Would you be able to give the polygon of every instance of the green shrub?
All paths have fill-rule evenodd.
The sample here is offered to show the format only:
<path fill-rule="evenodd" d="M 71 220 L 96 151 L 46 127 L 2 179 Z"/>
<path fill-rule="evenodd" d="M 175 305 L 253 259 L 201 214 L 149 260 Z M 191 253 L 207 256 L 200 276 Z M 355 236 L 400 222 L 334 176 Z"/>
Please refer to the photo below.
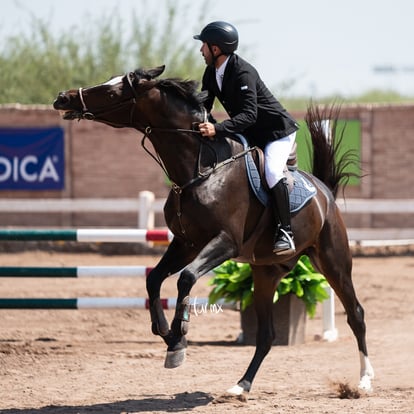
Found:
<path fill-rule="evenodd" d="M 209 284 L 214 286 L 209 295 L 209 302 L 213 303 L 223 298 L 227 302 L 240 302 L 241 309 L 244 310 L 253 303 L 253 294 L 254 288 L 251 268 L 249 264 L 228 260 L 218 267 L 214 269 L 215 277 L 211 280 Z M 308 315 L 313 318 L 315 312 L 317 303 L 327 299 L 328 295 L 325 289 L 329 285 L 323 275 L 315 271 L 307 256 L 301 256 L 295 267 L 286 277 L 282 279 L 274 295 L 274 303 L 278 300 L 279 296 L 292 293 L 304 301 Z"/>

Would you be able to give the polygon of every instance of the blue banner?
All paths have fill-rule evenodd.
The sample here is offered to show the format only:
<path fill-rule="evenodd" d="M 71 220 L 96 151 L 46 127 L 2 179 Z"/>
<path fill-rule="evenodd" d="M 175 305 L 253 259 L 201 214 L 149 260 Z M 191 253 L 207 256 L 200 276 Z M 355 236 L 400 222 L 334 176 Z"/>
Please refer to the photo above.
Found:
<path fill-rule="evenodd" d="M 65 169 L 64 150 L 64 132 L 62 128 L 58 127 L 38 128 L 33 127 L 29 128 L 0 128 L 0 190 L 64 190 L 64 173 Z"/>

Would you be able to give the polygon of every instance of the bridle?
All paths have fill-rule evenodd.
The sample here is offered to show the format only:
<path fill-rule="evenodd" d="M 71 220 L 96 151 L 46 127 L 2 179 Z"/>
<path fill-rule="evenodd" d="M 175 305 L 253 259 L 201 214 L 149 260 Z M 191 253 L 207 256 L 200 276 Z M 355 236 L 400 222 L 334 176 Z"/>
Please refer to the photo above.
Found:
<path fill-rule="evenodd" d="M 133 85 L 133 81 L 131 77 L 133 73 L 128 73 L 123 76 L 128 82 L 128 84 L 132 93 L 132 96 L 121 102 L 116 103 L 115 105 L 111 105 L 105 106 L 96 111 L 93 111 L 88 108 L 84 95 L 84 88 L 80 87 L 78 90 L 78 93 L 82 108 L 81 112 L 77 113 L 77 117 L 80 121 L 81 119 L 90 120 L 94 120 L 106 114 L 119 110 L 125 106 L 131 105 L 130 116 L 130 120 L 129 122 L 132 126 L 133 122 L 133 118 L 134 106 L 136 102 L 139 97 Z M 114 126 L 119 126 L 119 124 L 108 122 L 107 123 Z"/>

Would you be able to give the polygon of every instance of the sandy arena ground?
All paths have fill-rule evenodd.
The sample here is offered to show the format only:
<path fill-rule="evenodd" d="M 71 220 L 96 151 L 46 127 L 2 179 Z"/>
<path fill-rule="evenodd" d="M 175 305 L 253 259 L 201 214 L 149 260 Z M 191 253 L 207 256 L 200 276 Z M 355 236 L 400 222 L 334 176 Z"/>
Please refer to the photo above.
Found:
<path fill-rule="evenodd" d="M 229 400 L 223 397 L 225 390 L 236 383 L 246 368 L 254 351 L 253 347 L 236 345 L 235 341 L 240 331 L 239 313 L 227 309 L 222 313 L 193 315 L 188 336 L 190 344 L 185 365 L 175 370 L 163 369 L 165 347 L 161 339 L 151 334 L 148 311 L 141 310 L 0 310 L 0 414 L 156 413 L 180 412 L 209 413 L 313 413 L 414 413 L 414 257 L 402 257 L 358 258 L 354 259 L 354 283 L 366 313 L 368 347 L 376 375 L 373 392 L 356 399 L 340 399 L 334 384 L 340 382 L 356 387 L 359 375 L 359 360 L 356 343 L 346 323 L 342 306 L 336 300 L 336 322 L 339 333 L 338 340 L 330 343 L 321 341 L 322 326 L 320 308 L 316 319 L 307 321 L 306 344 L 274 347 L 261 368 L 247 401 Z M 130 279 L 22 279 L 2 278 L 0 282 L 0 297 L 145 296 L 144 280 Z M 146 256 L 105 256 L 91 253 L 75 254 L 36 251 L 19 253 L 0 253 L 1 265 L 50 266 L 112 265 L 154 265 L 158 258 Z M 193 290 L 193 296 L 205 297 L 210 290 L 203 278 Z M 165 284 L 164 297 L 174 296 L 176 278 Z"/>

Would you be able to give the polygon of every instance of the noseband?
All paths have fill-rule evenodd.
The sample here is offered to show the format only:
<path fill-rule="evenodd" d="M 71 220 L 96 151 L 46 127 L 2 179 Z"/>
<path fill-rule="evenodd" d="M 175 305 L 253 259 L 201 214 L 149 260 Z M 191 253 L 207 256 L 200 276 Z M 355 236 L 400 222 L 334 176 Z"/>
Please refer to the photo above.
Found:
<path fill-rule="evenodd" d="M 82 115 L 80 119 L 93 120 L 95 117 L 92 112 L 88 111 L 88 109 L 87 109 L 83 95 L 83 88 L 80 87 L 78 90 L 79 97 L 82 105 L 82 110 L 81 115 Z"/>

